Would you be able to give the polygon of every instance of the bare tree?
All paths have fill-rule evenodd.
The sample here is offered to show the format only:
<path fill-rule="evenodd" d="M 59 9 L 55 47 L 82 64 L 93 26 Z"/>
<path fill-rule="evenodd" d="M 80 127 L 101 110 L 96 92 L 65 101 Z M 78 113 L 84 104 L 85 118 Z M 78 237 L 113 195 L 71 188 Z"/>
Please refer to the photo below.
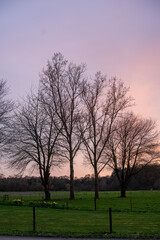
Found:
<path fill-rule="evenodd" d="M 139 166 L 142 166 L 141 169 L 150 163 L 160 158 L 158 147 L 159 147 L 158 138 L 158 134 L 155 128 L 155 122 L 149 119 L 144 119 L 135 115 L 132 113 L 128 113 L 123 115 L 120 120 L 115 123 L 115 130 L 112 134 L 109 142 L 105 150 L 107 161 L 109 161 L 109 165 L 114 171 L 116 175 L 120 185 L 121 189 L 121 197 L 125 197 L 126 190 L 129 182 L 132 176 L 138 172 Z"/>
<path fill-rule="evenodd" d="M 16 111 L 15 116 L 11 124 L 10 129 L 10 143 L 7 148 L 11 159 L 10 166 L 16 168 L 23 173 L 26 168 L 30 166 L 30 168 L 32 171 L 35 167 L 38 168 L 45 194 L 45 199 L 50 200 L 49 182 L 50 172 L 52 167 L 60 166 L 61 162 L 57 159 L 59 130 L 56 125 L 57 125 L 56 118 L 53 112 L 46 112 L 46 106 L 42 106 L 40 93 L 37 97 L 32 93 L 27 99 L 23 105 L 20 105 L 19 109 Z"/>
<path fill-rule="evenodd" d="M 43 90 L 45 98 L 44 99 L 45 104 L 47 104 L 55 110 L 58 117 L 64 128 L 61 131 L 61 138 L 62 142 L 61 147 L 64 149 L 61 153 L 61 157 L 69 161 L 70 169 L 70 199 L 75 199 L 74 192 L 74 160 L 77 153 L 79 149 L 81 142 L 81 137 L 79 133 L 77 128 L 77 124 L 80 120 L 81 111 L 80 106 L 80 91 L 82 88 L 80 87 L 83 81 L 84 65 L 80 65 L 78 66 L 72 63 L 68 63 L 60 53 L 58 53 L 53 56 L 52 60 L 48 62 L 47 69 L 43 71 L 43 73 L 41 76 L 41 86 Z"/>
<path fill-rule="evenodd" d="M 97 73 L 94 80 L 89 84 L 84 86 L 82 97 L 84 102 L 85 114 L 86 114 L 85 118 L 84 123 L 81 127 L 81 132 L 83 136 L 83 140 L 85 155 L 88 161 L 94 169 L 95 183 L 95 199 L 99 198 L 98 189 L 98 177 L 102 170 L 106 167 L 107 163 L 103 161 L 103 156 L 105 147 L 108 142 L 113 129 L 112 127 L 115 121 L 118 116 L 126 107 L 130 106 L 131 102 L 131 98 L 127 96 L 128 89 L 124 87 L 123 83 L 121 81 L 117 81 L 115 78 L 107 82 L 106 77 L 101 75 L 101 73 Z"/>
<path fill-rule="evenodd" d="M 6 85 L 6 81 L 2 80 L 0 80 L 0 142 L 1 154 L 2 154 L 4 146 L 7 144 L 7 126 L 9 121 L 11 117 L 11 113 L 13 109 L 14 105 L 12 101 L 8 99 L 6 99 L 7 93 L 8 93 L 8 89 Z"/>

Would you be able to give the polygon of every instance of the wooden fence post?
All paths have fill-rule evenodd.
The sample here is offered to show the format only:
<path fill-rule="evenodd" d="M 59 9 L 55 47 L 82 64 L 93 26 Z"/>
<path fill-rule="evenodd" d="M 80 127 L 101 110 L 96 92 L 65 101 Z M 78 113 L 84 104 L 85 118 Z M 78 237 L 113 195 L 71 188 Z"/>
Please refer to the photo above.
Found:
<path fill-rule="evenodd" d="M 110 229 L 110 233 L 112 233 L 112 210 L 113 209 L 109 208 L 109 215 Z"/>
<path fill-rule="evenodd" d="M 36 223 L 35 216 L 36 218 L 35 213 L 35 205 L 33 208 L 33 232 L 37 231 L 36 230 Z"/>

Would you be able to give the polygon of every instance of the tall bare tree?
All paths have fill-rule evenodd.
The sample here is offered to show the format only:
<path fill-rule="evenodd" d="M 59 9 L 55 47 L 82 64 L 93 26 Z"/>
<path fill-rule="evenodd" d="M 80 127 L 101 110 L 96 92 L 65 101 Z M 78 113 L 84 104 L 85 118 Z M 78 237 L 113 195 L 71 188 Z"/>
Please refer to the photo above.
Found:
<path fill-rule="evenodd" d="M 79 149 L 81 142 L 81 136 L 77 128 L 77 124 L 80 120 L 81 111 L 80 104 L 81 85 L 83 81 L 83 75 L 85 67 L 83 64 L 78 66 L 72 63 L 68 63 L 60 53 L 58 53 L 53 56 L 52 60 L 48 62 L 47 69 L 43 71 L 43 73 L 41 76 L 41 86 L 43 90 L 45 98 L 44 99 L 45 104 L 47 104 L 55 110 L 60 122 L 62 123 L 63 127 L 61 131 L 61 138 L 62 142 L 61 147 L 63 147 L 63 151 L 61 153 L 61 157 L 66 159 L 69 161 L 70 169 L 70 199 L 75 199 L 74 192 L 74 160 L 77 153 Z"/>
<path fill-rule="evenodd" d="M 19 109 L 16 111 L 15 116 L 11 124 L 10 129 L 10 143 L 7 148 L 10 155 L 11 160 L 9 165 L 16 168 L 23 173 L 28 165 L 33 171 L 34 167 L 38 168 L 45 194 L 45 199 L 50 200 L 49 182 L 50 172 L 52 167 L 60 166 L 61 162 L 57 159 L 58 145 L 59 130 L 57 127 L 57 123 L 55 115 L 48 110 L 46 111 L 46 106 L 43 107 L 40 94 L 36 96 L 32 93 L 27 99 L 23 105 L 20 105 Z"/>
<path fill-rule="evenodd" d="M 4 146 L 7 144 L 7 129 L 8 123 L 11 117 L 11 113 L 14 107 L 14 105 L 12 101 L 6 98 L 8 91 L 8 89 L 6 85 L 6 81 L 2 80 L 0 80 L 0 144 L 1 154 L 2 154 Z"/>
<path fill-rule="evenodd" d="M 116 175 L 120 185 L 121 189 L 121 197 L 125 197 L 126 190 L 131 177 L 137 173 L 140 166 L 142 170 L 146 165 L 159 159 L 160 155 L 159 150 L 158 134 L 155 128 L 155 122 L 149 119 L 144 119 L 135 115 L 132 113 L 128 113 L 123 115 L 120 120 L 115 123 L 115 130 L 112 134 L 109 142 L 105 150 L 107 161 L 109 165 L 114 171 Z"/>
<path fill-rule="evenodd" d="M 94 80 L 86 85 L 85 85 L 82 93 L 82 97 L 84 102 L 84 107 L 86 116 L 85 117 L 84 123 L 81 127 L 81 132 L 83 136 L 83 143 L 85 147 L 84 149 L 86 158 L 93 168 L 94 172 L 95 180 L 95 199 L 99 198 L 98 189 L 98 177 L 102 170 L 106 167 L 107 163 L 103 161 L 103 155 L 105 147 L 108 142 L 113 129 L 112 127 L 116 119 L 123 110 L 128 107 L 131 103 L 131 98 L 127 96 L 128 89 L 125 87 L 121 81 L 117 81 L 115 78 L 107 82 L 106 77 L 101 74 L 102 73 L 97 73 Z"/>

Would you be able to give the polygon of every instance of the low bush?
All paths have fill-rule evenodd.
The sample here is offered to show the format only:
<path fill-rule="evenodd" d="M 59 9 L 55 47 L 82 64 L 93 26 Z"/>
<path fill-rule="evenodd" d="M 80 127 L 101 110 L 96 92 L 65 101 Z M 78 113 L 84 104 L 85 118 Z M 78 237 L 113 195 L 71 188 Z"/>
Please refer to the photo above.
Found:
<path fill-rule="evenodd" d="M 50 208 L 55 208 L 57 205 L 58 204 L 54 201 L 55 202 L 51 201 L 30 201 L 29 204 L 29 206 L 41 207 Z"/>

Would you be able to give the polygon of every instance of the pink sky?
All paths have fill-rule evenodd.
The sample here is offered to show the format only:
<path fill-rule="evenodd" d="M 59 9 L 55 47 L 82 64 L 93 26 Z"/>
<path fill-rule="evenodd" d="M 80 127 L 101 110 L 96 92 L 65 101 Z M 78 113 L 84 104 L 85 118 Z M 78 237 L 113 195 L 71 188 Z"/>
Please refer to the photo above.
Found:
<path fill-rule="evenodd" d="M 97 71 L 101 70 L 109 78 L 113 76 L 120 78 L 125 82 L 126 86 L 130 86 L 130 93 L 135 99 L 136 105 L 133 110 L 143 116 L 155 118 L 160 131 L 160 13 L 160 0 L 48 0 L 0 0 L 0 51 L 1 55 L 0 62 L 0 78 L 7 80 L 12 98 L 19 99 L 29 92 L 31 87 L 35 87 L 38 85 L 39 75 L 42 69 L 55 52 L 61 52 L 68 59 L 76 63 L 87 63 L 88 75 L 92 75 Z M 78 158 L 75 170 L 75 175 L 79 177 L 91 172 L 91 169 L 84 167 Z M 56 171 L 56 175 L 68 175 L 69 173 L 67 165 L 66 168 Z M 7 169 L 2 171 L 6 173 Z"/>

